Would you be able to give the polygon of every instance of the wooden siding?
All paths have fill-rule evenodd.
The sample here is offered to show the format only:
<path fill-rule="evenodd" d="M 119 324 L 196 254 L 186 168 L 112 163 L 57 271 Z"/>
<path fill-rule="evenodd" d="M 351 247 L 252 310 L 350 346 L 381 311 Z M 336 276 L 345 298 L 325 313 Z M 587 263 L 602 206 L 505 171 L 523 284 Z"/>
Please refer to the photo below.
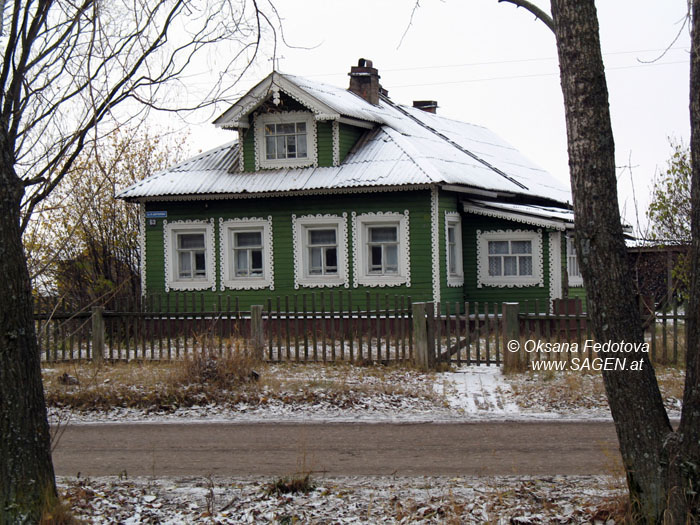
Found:
<path fill-rule="evenodd" d="M 533 306 L 535 300 L 545 304 L 549 304 L 549 281 L 550 277 L 549 266 L 549 241 L 548 230 L 542 229 L 543 286 L 507 287 L 485 286 L 478 288 L 477 283 L 477 229 L 482 231 L 515 229 L 535 231 L 539 229 L 522 223 L 516 223 L 500 219 L 487 217 L 474 214 L 465 214 L 462 219 L 463 249 L 463 259 L 465 278 L 464 293 L 466 301 L 492 302 L 513 301 L 521 302 L 530 301 Z"/>
<path fill-rule="evenodd" d="M 317 141 L 318 163 L 318 167 L 333 167 L 333 147 L 332 124 L 330 121 L 317 121 Z"/>
<path fill-rule="evenodd" d="M 255 153 L 254 132 L 254 128 L 251 123 L 251 127 L 246 130 L 245 133 L 243 142 L 244 162 L 244 172 L 251 172 L 255 171 Z"/>
<path fill-rule="evenodd" d="M 204 294 L 208 303 L 214 304 L 219 294 L 235 296 L 239 298 L 241 308 L 247 308 L 253 304 L 266 304 L 267 298 L 318 291 L 347 290 L 343 287 L 325 288 L 320 289 L 303 287 L 294 290 L 294 265 L 291 215 L 322 214 L 348 214 L 348 265 L 354 305 L 364 305 L 366 292 L 374 294 L 380 292 L 392 297 L 396 295 L 410 295 L 414 301 L 427 301 L 432 299 L 432 281 L 430 239 L 430 192 L 422 190 L 399 192 L 343 194 L 298 197 L 256 198 L 233 200 L 193 201 L 148 203 L 147 210 L 168 210 L 168 221 L 215 218 L 216 292 L 209 291 Z M 375 287 L 352 287 L 353 261 L 351 212 L 361 213 L 376 212 L 402 212 L 409 209 L 411 286 Z M 274 290 L 228 290 L 220 293 L 219 256 L 219 218 L 267 217 L 272 215 L 274 254 Z M 146 226 L 146 254 L 147 292 L 152 293 L 165 293 L 163 233 L 163 221 L 159 219 L 155 226 Z"/>
<path fill-rule="evenodd" d="M 357 127 L 344 124 L 339 124 L 339 161 L 342 163 L 352 148 L 362 135 L 365 130 Z"/>

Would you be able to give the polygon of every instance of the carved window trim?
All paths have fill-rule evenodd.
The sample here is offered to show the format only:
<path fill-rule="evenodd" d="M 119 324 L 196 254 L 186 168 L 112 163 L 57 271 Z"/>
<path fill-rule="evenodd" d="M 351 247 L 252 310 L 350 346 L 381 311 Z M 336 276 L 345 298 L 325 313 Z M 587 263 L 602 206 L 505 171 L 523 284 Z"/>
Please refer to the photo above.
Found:
<path fill-rule="evenodd" d="M 445 212 L 445 257 L 447 284 L 448 287 L 459 287 L 463 286 L 464 282 L 463 255 L 462 234 L 462 221 L 459 212 Z M 455 227 L 456 262 L 457 272 L 453 274 L 450 273 L 449 235 L 448 231 L 450 227 Z"/>
<path fill-rule="evenodd" d="M 219 218 L 219 232 L 221 291 L 228 289 L 247 290 L 268 288 L 274 291 L 274 269 L 272 223 L 272 217 L 268 215 L 267 219 L 259 217 L 227 219 Z M 235 277 L 231 272 L 232 258 L 231 232 L 237 231 L 261 231 L 263 246 L 263 277 Z"/>
<path fill-rule="evenodd" d="M 294 112 L 276 113 L 268 113 L 255 116 L 254 143 L 255 141 L 255 163 L 256 171 L 263 169 L 296 168 L 312 166 L 316 167 L 318 165 L 317 142 L 317 132 L 316 121 L 312 113 L 300 111 L 292 111 Z M 271 122 L 278 123 L 304 122 L 306 126 L 307 148 L 307 158 L 283 159 L 267 160 L 265 150 L 264 125 Z"/>
<path fill-rule="evenodd" d="M 216 292 L 214 219 L 205 220 L 179 220 L 173 221 L 163 220 L 165 281 L 165 291 L 175 290 L 182 291 L 193 291 L 210 289 Z M 180 280 L 175 278 L 175 269 L 176 259 L 175 250 L 177 245 L 176 236 L 182 232 L 204 232 L 205 248 L 205 264 L 206 274 L 205 278 L 200 280 L 196 279 Z"/>
<path fill-rule="evenodd" d="M 343 213 L 342 216 L 331 214 L 306 215 L 299 217 L 292 215 L 292 225 L 294 256 L 294 284 L 296 290 L 302 287 L 333 287 L 342 286 L 349 288 L 348 256 L 347 213 Z M 308 275 L 308 237 L 307 233 L 310 228 L 330 227 L 336 229 L 337 257 L 337 265 L 338 271 L 336 275 Z"/>

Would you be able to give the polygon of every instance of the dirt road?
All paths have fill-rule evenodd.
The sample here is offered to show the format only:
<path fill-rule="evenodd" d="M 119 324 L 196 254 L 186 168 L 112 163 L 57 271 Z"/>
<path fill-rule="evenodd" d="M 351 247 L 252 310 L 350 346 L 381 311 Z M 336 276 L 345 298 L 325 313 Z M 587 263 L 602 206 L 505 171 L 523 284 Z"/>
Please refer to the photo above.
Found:
<path fill-rule="evenodd" d="M 245 475 L 281 475 L 308 470 L 335 476 L 350 475 L 514 475 L 597 474 L 610 473 L 613 460 L 619 456 L 613 423 L 586 422 L 479 422 L 475 423 L 410 423 L 406 424 L 366 423 L 299 423 L 85 424 L 67 426 L 54 453 L 54 462 L 57 474 L 90 476 L 126 474 L 130 476 Z"/>

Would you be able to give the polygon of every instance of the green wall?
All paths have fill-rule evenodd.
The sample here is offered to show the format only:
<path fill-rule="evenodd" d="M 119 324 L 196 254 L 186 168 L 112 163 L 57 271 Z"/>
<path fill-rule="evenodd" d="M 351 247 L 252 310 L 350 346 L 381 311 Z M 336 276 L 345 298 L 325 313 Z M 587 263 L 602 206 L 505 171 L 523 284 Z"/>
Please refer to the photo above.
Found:
<path fill-rule="evenodd" d="M 431 267 L 431 251 L 422 247 L 430 247 L 430 192 L 425 190 L 413 191 L 377 193 L 364 193 L 293 197 L 257 198 L 222 200 L 147 203 L 147 210 L 168 210 L 167 221 L 215 218 L 215 241 L 217 292 L 204 291 L 207 304 L 215 306 L 218 295 L 238 297 L 242 308 L 255 304 L 264 304 L 269 297 L 325 291 L 352 291 L 354 305 L 364 305 L 366 292 L 392 295 L 410 295 L 413 300 L 430 301 L 432 296 Z M 361 213 L 374 212 L 402 212 L 409 209 L 411 286 L 375 287 L 352 287 L 352 233 L 351 212 Z M 294 266 L 291 215 L 322 214 L 341 214 L 347 211 L 348 239 L 349 243 L 348 258 L 350 288 L 339 287 L 329 288 L 306 288 L 294 289 Z M 267 217 L 272 216 L 274 253 L 273 257 L 275 290 L 228 290 L 220 293 L 219 256 L 219 218 Z M 154 226 L 146 225 L 146 286 L 149 294 L 165 294 L 163 231 L 163 221 L 159 218 Z M 176 292 L 199 295 L 203 292 Z"/>

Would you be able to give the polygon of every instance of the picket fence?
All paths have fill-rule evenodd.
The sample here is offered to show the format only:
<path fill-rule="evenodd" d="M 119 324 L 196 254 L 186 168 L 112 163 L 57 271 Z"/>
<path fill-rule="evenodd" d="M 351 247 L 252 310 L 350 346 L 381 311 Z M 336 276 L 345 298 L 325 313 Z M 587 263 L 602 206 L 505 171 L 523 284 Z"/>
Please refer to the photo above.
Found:
<path fill-rule="evenodd" d="M 174 294 L 150 297 L 138 304 L 119 304 L 110 309 L 93 305 L 80 307 L 61 301 L 42 299 L 35 301 L 35 319 L 41 359 L 48 362 L 101 359 L 112 361 L 178 360 L 193 352 L 254 351 L 266 361 L 381 363 L 415 361 L 416 307 L 408 296 L 365 293 L 360 302 L 352 292 L 320 293 L 276 297 L 250 310 L 241 310 L 235 298 L 219 296 L 213 303 L 202 294 Z M 501 303 L 465 302 L 457 303 L 429 304 L 420 311 L 425 320 L 425 335 L 431 364 L 452 363 L 459 365 L 501 365 L 505 349 L 503 308 Z M 549 311 L 549 305 L 539 302 L 524 302 L 519 305 L 518 330 L 519 338 L 551 342 L 578 341 L 579 345 L 591 336 L 589 322 L 579 306 Z M 645 318 L 647 336 L 655 362 L 678 363 L 685 351 L 685 317 L 675 309 L 670 313 Z M 561 359 L 567 356 L 533 356 L 528 359 Z"/>

